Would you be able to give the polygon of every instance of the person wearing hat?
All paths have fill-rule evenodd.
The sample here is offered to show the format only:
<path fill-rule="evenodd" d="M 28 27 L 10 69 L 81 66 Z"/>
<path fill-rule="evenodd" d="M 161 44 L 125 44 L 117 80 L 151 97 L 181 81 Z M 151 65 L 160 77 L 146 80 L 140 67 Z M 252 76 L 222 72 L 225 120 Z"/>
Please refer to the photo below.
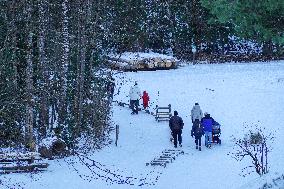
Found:
<path fill-rule="evenodd" d="M 143 103 L 143 107 L 146 111 L 146 107 L 147 109 L 149 105 L 149 101 L 150 99 L 148 93 L 145 91 L 143 91 L 143 96 L 142 97 Z"/>
<path fill-rule="evenodd" d="M 201 123 L 201 124 L 203 127 L 205 135 L 205 146 L 209 148 L 211 148 L 212 137 L 212 133 L 213 125 L 215 121 L 214 120 L 210 115 L 209 113 L 205 112 L 205 116 L 202 118 Z"/>
<path fill-rule="evenodd" d="M 181 137 L 183 127 L 184 125 L 182 118 L 178 116 L 178 112 L 176 111 L 174 111 L 174 116 L 171 117 L 169 121 L 169 126 L 171 130 L 173 138 L 174 138 L 174 147 L 177 148 L 177 141 L 179 142 L 179 146 L 182 147 L 182 135 Z"/>
<path fill-rule="evenodd" d="M 191 117 L 192 123 L 196 120 L 194 119 L 198 119 L 200 122 L 203 116 L 203 114 L 199 104 L 197 103 L 196 102 L 191 111 Z"/>

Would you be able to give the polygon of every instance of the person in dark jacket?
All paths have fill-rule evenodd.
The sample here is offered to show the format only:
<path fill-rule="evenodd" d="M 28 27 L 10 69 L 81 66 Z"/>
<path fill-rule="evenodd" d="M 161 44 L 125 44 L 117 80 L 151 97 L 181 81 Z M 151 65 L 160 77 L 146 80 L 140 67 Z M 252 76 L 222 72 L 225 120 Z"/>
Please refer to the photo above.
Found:
<path fill-rule="evenodd" d="M 182 135 L 181 137 L 183 127 L 184 125 L 182 118 L 178 116 L 178 112 L 176 111 L 174 111 L 174 116 L 171 117 L 169 121 L 169 126 L 172 132 L 172 135 L 174 139 L 174 146 L 176 149 L 177 145 L 177 140 L 178 140 L 180 148 L 181 146 L 182 148 Z"/>
<path fill-rule="evenodd" d="M 115 85 L 115 79 L 112 77 L 111 77 L 107 85 L 107 89 L 109 97 L 109 100 L 112 101 L 114 93 Z"/>
<path fill-rule="evenodd" d="M 201 138 L 204 134 L 204 132 L 203 127 L 202 127 L 200 122 L 199 119 L 195 119 L 193 123 L 192 129 L 191 131 L 191 135 L 192 137 L 195 136 L 195 139 L 196 149 L 200 149 L 198 150 L 201 151 Z"/>
<path fill-rule="evenodd" d="M 205 146 L 209 148 L 211 148 L 212 136 L 212 131 L 213 125 L 215 121 L 214 120 L 210 115 L 211 114 L 205 113 L 205 117 L 202 118 L 201 123 L 201 124 L 203 127 L 205 135 Z"/>

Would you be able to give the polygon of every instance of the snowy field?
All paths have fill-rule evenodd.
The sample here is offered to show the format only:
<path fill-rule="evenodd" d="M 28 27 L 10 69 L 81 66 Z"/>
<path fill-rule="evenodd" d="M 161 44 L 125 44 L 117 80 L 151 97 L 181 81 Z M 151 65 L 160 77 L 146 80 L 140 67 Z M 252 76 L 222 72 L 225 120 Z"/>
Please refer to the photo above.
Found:
<path fill-rule="evenodd" d="M 199 65 L 185 65 L 174 70 L 146 72 L 132 72 L 116 74 L 117 94 L 113 99 L 123 102 L 128 102 L 128 94 L 130 86 L 137 80 L 141 91 L 145 90 L 149 93 L 152 111 L 156 104 L 163 106 L 172 105 L 173 110 L 177 110 L 184 121 L 185 125 L 183 131 L 183 147 L 177 147 L 183 150 L 186 154 L 178 156 L 176 160 L 164 167 L 144 165 L 160 154 L 165 149 L 173 149 L 173 145 L 169 140 L 170 134 L 167 122 L 156 122 L 153 116 L 142 112 L 137 115 L 131 115 L 130 109 L 113 104 L 113 121 L 120 126 L 120 134 L 117 148 L 113 143 L 103 149 L 92 154 L 87 159 L 82 157 L 72 157 L 61 160 L 50 161 L 48 171 L 35 174 L 20 174 L 0 175 L 1 187 L 6 188 L 48 189 L 111 189 L 134 189 L 138 188 L 177 189 L 207 189 L 211 188 L 218 189 L 238 189 L 259 188 L 265 183 L 271 183 L 273 179 L 284 174 L 284 96 L 284 61 L 277 62 L 246 64 L 221 64 Z M 241 169 L 250 164 L 251 159 L 244 159 L 241 163 L 226 154 L 233 151 L 234 144 L 230 136 L 244 137 L 244 125 L 253 125 L 256 124 L 264 128 L 275 133 L 275 140 L 273 144 L 273 149 L 268 158 L 270 169 L 267 175 L 259 177 L 255 172 L 243 178 Z M 222 145 L 213 145 L 211 149 L 204 148 L 204 139 L 201 152 L 195 149 L 194 139 L 190 135 L 191 124 L 190 111 L 195 102 L 199 102 L 202 110 L 210 113 L 214 119 L 222 125 Z M 281 188 L 274 184 L 272 188 Z M 115 140 L 115 132 L 111 138 Z M 283 179 L 282 184 L 282 189 L 284 185 Z"/>

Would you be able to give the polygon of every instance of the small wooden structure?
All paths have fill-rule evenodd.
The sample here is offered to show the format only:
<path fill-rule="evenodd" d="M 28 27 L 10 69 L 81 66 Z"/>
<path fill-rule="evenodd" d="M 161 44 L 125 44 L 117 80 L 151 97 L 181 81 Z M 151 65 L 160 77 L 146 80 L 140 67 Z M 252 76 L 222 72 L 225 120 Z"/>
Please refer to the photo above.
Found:
<path fill-rule="evenodd" d="M 155 117 L 156 121 L 169 121 L 170 117 L 172 116 L 171 111 L 171 104 L 170 104 L 166 107 L 158 107 L 157 105 L 156 109 L 156 113 Z"/>
<path fill-rule="evenodd" d="M 156 165 L 164 167 L 169 163 L 172 163 L 175 159 L 176 161 L 177 156 L 181 155 L 179 154 L 184 154 L 184 151 L 177 149 L 167 149 L 161 152 L 163 153 L 158 157 L 153 159 L 153 160 L 148 163 L 146 163 L 146 166 L 150 165 L 152 166 L 156 166 Z"/>
<path fill-rule="evenodd" d="M 119 132 L 119 125 L 116 125 L 116 137 L 115 144 L 117 147 L 118 142 Z"/>
<path fill-rule="evenodd" d="M 26 153 L 6 153 L 0 154 L 0 173 L 18 173 L 22 172 L 41 171 L 46 170 L 49 164 L 47 163 L 43 163 L 41 158 L 39 157 L 39 153 L 32 152 L 28 152 Z"/>

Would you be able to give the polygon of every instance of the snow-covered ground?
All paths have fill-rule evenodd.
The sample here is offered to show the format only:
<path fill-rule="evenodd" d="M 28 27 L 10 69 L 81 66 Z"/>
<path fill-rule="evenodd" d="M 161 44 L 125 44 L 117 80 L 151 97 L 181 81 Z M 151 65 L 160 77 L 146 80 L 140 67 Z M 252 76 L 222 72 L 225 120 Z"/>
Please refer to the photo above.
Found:
<path fill-rule="evenodd" d="M 149 93 L 152 111 L 156 104 L 163 106 L 172 105 L 173 110 L 177 110 L 185 123 L 183 131 L 183 147 L 178 147 L 186 153 L 177 157 L 173 163 L 168 164 L 166 168 L 158 166 L 154 167 L 144 165 L 160 154 L 165 149 L 173 149 L 173 145 L 169 140 L 170 134 L 167 122 L 156 122 L 153 116 L 142 112 L 137 115 L 131 115 L 130 109 L 113 104 L 113 121 L 120 126 L 118 146 L 113 143 L 101 150 L 93 153 L 88 158 L 81 156 L 51 161 L 48 171 L 35 174 L 20 174 L 0 175 L 0 186 L 4 188 L 14 188 L 43 189 L 51 188 L 66 189 L 71 189 L 75 188 L 86 189 L 94 188 L 99 189 L 134 189 L 138 188 L 185 189 L 195 188 L 206 189 L 224 189 L 229 188 L 234 189 L 259 188 L 266 182 L 271 183 L 273 178 L 276 178 L 284 174 L 284 121 L 284 60 L 279 62 L 261 63 L 186 65 L 174 70 L 146 72 L 131 72 L 116 74 L 117 92 L 119 88 L 119 94 L 115 95 L 114 100 L 128 102 L 129 87 L 137 81 L 140 87 L 141 91 L 145 90 Z M 240 163 L 226 154 L 233 151 L 234 144 L 231 139 L 231 135 L 242 137 L 244 133 L 244 125 L 254 125 L 255 123 L 275 133 L 275 140 L 273 144 L 273 149 L 268 158 L 270 169 L 267 175 L 259 177 L 255 172 L 243 178 L 241 169 L 250 164 L 251 160 L 247 158 Z M 201 152 L 196 150 L 193 138 L 190 137 L 191 122 L 190 117 L 190 110 L 195 102 L 199 102 L 203 112 L 208 111 L 222 126 L 222 145 L 214 145 L 210 150 L 203 146 Z M 115 132 L 111 138 L 115 139 Z M 274 183 L 272 187 L 277 188 Z"/>

